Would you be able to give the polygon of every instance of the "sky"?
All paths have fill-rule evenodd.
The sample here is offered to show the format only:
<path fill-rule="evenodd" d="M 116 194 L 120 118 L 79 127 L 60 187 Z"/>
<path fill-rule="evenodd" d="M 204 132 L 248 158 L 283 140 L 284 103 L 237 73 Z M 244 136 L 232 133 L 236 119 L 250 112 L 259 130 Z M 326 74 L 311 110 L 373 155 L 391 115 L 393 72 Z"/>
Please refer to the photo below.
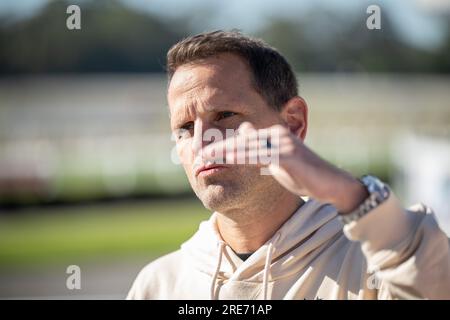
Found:
<path fill-rule="evenodd" d="M 351 14 L 361 14 L 368 15 L 364 11 L 364 3 L 381 5 L 382 10 L 386 8 L 393 17 L 395 25 L 402 34 L 405 41 L 420 47 L 433 47 L 439 44 L 441 39 L 445 36 L 445 26 L 439 17 L 443 15 L 450 16 L 450 0 L 379 0 L 375 1 L 353 0 L 248 0 L 180 0 L 176 1 L 164 0 L 120 0 L 130 7 L 173 18 L 187 13 L 200 12 L 202 8 L 210 8 L 214 14 L 203 19 L 197 17 L 200 29 L 213 28 L 236 28 L 251 32 L 262 26 L 268 17 L 278 16 L 294 18 L 300 17 L 311 8 L 320 7 L 333 11 Z M 27 16 L 34 14 L 50 0 L 0 0 L 0 14 Z M 80 4 L 81 8 L 83 0 L 72 0 L 70 4 Z M 381 21 L 383 18 L 383 11 L 381 11 Z"/>

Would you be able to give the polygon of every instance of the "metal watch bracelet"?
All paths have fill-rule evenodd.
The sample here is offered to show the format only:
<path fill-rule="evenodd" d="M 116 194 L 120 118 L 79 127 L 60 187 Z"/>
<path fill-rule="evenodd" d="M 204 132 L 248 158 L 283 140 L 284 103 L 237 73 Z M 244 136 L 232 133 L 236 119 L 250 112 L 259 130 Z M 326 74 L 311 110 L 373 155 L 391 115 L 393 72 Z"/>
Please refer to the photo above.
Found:
<path fill-rule="evenodd" d="M 369 175 L 364 175 L 360 180 L 367 190 L 370 196 L 364 200 L 355 210 L 348 214 L 339 214 L 340 220 L 345 224 L 358 220 L 377 207 L 386 200 L 389 196 L 390 192 L 389 187 L 377 178 L 373 176 Z"/>

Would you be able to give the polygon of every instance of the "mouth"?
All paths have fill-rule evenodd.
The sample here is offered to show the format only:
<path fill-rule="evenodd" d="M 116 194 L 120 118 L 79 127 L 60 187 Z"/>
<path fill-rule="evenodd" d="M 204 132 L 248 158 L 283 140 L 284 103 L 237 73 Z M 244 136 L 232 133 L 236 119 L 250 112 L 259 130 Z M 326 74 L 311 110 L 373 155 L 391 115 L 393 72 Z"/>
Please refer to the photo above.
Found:
<path fill-rule="evenodd" d="M 221 171 L 227 168 L 227 166 L 214 164 L 209 164 L 211 165 L 203 165 L 199 167 L 195 170 L 195 175 L 196 177 L 206 175 L 213 174 Z"/>

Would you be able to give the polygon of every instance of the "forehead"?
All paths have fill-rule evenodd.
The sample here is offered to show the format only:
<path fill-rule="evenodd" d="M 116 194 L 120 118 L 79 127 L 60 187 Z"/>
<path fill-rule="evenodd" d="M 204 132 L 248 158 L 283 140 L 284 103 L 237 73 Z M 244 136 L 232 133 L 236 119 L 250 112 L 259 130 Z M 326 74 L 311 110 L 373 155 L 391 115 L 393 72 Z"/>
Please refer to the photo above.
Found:
<path fill-rule="evenodd" d="M 174 74 L 169 85 L 168 92 L 168 101 L 172 116 L 180 108 L 185 107 L 188 103 L 199 102 L 194 100 L 203 100 L 203 102 L 208 102 L 205 100 L 230 100 L 242 98 L 242 96 L 250 94 L 254 91 L 251 80 L 250 70 L 246 63 L 238 56 L 231 54 L 223 54 L 216 57 L 207 58 L 197 62 L 180 66 Z"/>

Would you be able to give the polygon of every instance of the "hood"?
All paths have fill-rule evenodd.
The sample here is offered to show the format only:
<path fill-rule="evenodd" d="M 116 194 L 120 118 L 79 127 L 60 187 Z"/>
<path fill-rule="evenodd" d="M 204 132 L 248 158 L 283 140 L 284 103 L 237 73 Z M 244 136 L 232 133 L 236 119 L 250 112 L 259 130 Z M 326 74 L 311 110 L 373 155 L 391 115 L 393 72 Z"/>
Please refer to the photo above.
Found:
<path fill-rule="evenodd" d="M 216 286 L 217 280 L 260 282 L 263 287 L 265 300 L 267 297 L 267 291 L 268 281 L 275 281 L 299 271 L 307 266 L 310 261 L 322 251 L 320 247 L 326 247 L 329 242 L 334 240 L 342 231 L 342 225 L 337 216 L 336 209 L 330 205 L 320 203 L 314 200 L 308 200 L 288 219 L 272 237 L 245 261 L 241 260 L 223 240 L 218 231 L 216 221 L 217 213 L 213 213 L 210 219 L 201 223 L 197 232 L 181 246 L 181 251 L 186 255 L 187 259 L 192 266 L 202 272 L 212 276 L 211 291 L 211 299 L 216 298 Z"/>

